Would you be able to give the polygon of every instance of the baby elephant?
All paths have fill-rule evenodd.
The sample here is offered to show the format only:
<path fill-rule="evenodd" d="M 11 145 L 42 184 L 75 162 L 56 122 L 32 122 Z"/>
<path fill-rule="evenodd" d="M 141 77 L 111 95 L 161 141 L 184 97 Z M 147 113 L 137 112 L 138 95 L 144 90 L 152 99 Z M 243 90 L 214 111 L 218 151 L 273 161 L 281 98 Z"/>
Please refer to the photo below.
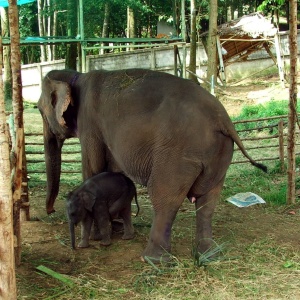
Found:
<path fill-rule="evenodd" d="M 138 208 L 136 189 L 134 183 L 127 177 L 120 173 L 107 172 L 103 172 L 88 179 L 76 189 L 68 194 L 67 205 L 67 213 L 69 220 L 70 231 L 72 248 L 75 249 L 75 232 L 74 227 L 81 221 L 81 240 L 78 246 L 82 248 L 89 246 L 89 239 L 93 220 L 95 223 L 95 227 L 98 227 L 99 233 L 100 244 L 107 246 L 111 244 L 111 235 L 112 231 L 111 221 L 117 218 L 122 218 L 124 222 L 124 230 L 123 239 L 132 239 L 134 236 L 134 230 L 131 219 L 131 202 L 134 196 Z"/>

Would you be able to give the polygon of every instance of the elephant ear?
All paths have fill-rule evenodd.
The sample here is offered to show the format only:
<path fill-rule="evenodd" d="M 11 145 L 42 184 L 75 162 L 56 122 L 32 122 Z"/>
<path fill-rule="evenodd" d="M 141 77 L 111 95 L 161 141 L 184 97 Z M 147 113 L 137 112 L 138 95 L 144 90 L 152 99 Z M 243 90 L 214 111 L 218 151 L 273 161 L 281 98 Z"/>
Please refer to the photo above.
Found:
<path fill-rule="evenodd" d="M 63 116 L 64 113 L 67 109 L 69 105 L 74 105 L 73 100 L 71 94 L 71 89 L 68 83 L 60 81 L 59 81 L 48 79 L 49 80 L 50 80 L 51 90 L 51 104 L 55 112 L 56 119 L 59 125 L 63 127 L 66 127 L 66 122 Z"/>
<path fill-rule="evenodd" d="M 79 196 L 81 200 L 82 201 L 83 201 L 84 206 L 88 211 L 92 212 L 92 210 L 96 200 L 96 196 L 91 193 L 86 191 L 81 191 L 83 192 L 80 192 Z"/>

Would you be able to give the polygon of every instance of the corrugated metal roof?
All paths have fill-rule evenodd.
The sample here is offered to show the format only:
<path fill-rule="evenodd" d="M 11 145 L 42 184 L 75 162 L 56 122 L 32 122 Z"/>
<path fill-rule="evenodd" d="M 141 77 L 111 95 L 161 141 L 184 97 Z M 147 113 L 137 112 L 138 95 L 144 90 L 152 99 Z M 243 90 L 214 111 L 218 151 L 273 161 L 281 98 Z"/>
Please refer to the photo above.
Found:
<path fill-rule="evenodd" d="M 21 5 L 37 1 L 35 0 L 18 0 L 17 3 L 17 5 Z M 6 7 L 10 6 L 8 4 L 8 0 L 0 0 L 0 7 Z"/>
<path fill-rule="evenodd" d="M 278 29 L 272 24 L 270 20 L 266 19 L 261 13 L 257 12 L 247 15 L 241 17 L 241 18 L 233 20 L 227 23 L 222 24 L 218 27 L 218 31 L 221 38 L 224 35 L 240 35 L 244 36 L 247 35 L 253 38 L 264 37 L 274 37 Z"/>

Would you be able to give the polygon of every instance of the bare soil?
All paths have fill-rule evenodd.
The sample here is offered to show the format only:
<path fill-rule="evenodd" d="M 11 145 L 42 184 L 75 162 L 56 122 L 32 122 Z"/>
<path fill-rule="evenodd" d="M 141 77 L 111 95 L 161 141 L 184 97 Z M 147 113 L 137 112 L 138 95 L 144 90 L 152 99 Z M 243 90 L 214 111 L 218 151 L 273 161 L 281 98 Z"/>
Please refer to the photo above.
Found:
<path fill-rule="evenodd" d="M 71 250 L 67 219 L 65 215 L 65 208 L 64 197 L 72 188 L 66 185 L 61 186 L 59 198 L 56 203 L 56 213 L 48 217 L 45 211 L 45 185 L 30 188 L 31 220 L 22 222 L 22 263 L 17 269 L 17 276 L 19 299 L 44 299 L 43 290 L 55 289 L 59 284 L 57 280 L 37 271 L 36 266 L 43 265 L 59 273 L 75 277 L 86 276 L 96 274 L 106 281 L 117 281 L 120 287 L 133 281 L 136 274 L 141 273 L 145 265 L 139 258 L 146 245 L 151 225 L 152 215 L 151 205 L 145 188 L 139 187 L 139 193 L 138 197 L 141 209 L 139 216 L 133 218 L 136 234 L 134 240 L 126 241 L 121 239 L 122 233 L 116 231 L 113 235 L 113 244 L 108 247 L 101 246 L 95 241 L 91 241 L 91 248 Z M 214 239 L 219 243 L 226 242 L 230 256 L 244 256 L 243 252 L 254 242 L 267 239 L 274 241 L 279 248 L 299 249 L 300 243 L 300 233 L 299 229 L 300 217 L 300 206 L 291 209 L 283 207 L 276 209 L 264 206 L 255 206 L 244 209 L 237 208 L 221 199 L 215 213 L 213 229 L 214 233 Z M 243 104 L 256 103 L 281 97 L 287 90 L 280 88 L 276 82 L 277 78 L 265 78 L 256 84 L 224 88 L 221 92 L 219 97 L 231 116 L 238 114 Z M 186 200 L 179 211 L 174 225 L 172 239 L 172 254 L 180 259 L 191 259 L 195 222 L 193 205 Z M 271 88 L 270 83 L 273 79 L 275 85 Z M 78 227 L 77 238 L 81 235 Z M 127 293 L 126 298 L 130 299 L 131 295 Z"/>

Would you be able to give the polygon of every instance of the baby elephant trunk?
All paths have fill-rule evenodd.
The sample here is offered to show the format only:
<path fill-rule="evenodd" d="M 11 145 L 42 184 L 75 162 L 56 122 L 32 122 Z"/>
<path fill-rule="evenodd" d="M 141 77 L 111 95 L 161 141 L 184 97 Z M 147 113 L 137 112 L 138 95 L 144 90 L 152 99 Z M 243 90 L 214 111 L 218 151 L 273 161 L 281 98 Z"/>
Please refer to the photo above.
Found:
<path fill-rule="evenodd" d="M 70 221 L 69 223 L 69 227 L 71 239 L 71 245 L 73 249 L 77 248 L 75 246 L 75 225 L 74 223 Z"/>

